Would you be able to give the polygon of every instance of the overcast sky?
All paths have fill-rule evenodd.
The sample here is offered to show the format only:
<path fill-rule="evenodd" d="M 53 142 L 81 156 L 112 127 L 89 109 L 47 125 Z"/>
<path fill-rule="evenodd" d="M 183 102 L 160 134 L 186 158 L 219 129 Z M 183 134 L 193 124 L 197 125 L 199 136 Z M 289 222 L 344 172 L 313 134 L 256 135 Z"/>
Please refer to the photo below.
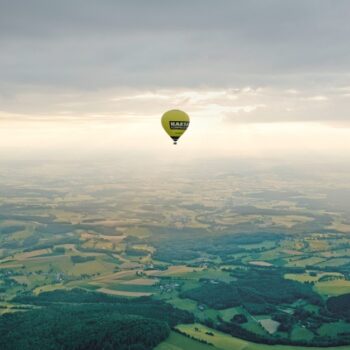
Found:
<path fill-rule="evenodd" d="M 129 139 L 128 128 L 138 128 L 134 124 L 154 130 L 154 124 L 165 110 L 175 107 L 185 109 L 192 117 L 193 125 L 205 135 L 214 127 L 226 132 L 228 143 L 232 132 L 242 127 L 247 133 L 262 124 L 260 131 L 275 139 L 277 145 L 284 129 L 301 128 L 308 138 L 309 129 L 317 133 L 319 148 L 326 148 L 337 142 L 345 145 L 339 147 L 349 152 L 350 102 L 350 2 L 346 0 L 240 0 L 137 0 L 120 1 L 63 0 L 57 1 L 41 0 L 0 0 L 0 122 L 7 128 L 0 131 L 0 145 L 9 147 L 18 142 L 15 133 L 20 134 L 18 123 L 33 136 L 38 123 L 53 122 L 71 128 L 80 122 L 95 127 L 95 123 L 101 126 L 119 123 L 116 127 L 124 132 L 125 139 Z M 335 136 L 328 140 L 329 146 L 321 145 L 323 134 Z M 230 144 L 224 144 L 223 148 L 230 149 Z"/>

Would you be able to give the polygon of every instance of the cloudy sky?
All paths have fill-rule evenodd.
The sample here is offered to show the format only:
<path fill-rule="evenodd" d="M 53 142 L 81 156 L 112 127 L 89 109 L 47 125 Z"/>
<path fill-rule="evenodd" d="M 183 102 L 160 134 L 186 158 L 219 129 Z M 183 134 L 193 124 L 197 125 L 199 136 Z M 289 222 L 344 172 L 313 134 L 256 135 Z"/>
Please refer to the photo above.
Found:
<path fill-rule="evenodd" d="M 86 148 L 115 151 L 148 150 L 152 152 L 169 150 L 172 145 L 161 129 L 159 119 L 164 111 L 174 108 L 184 109 L 191 115 L 191 127 L 180 142 L 182 149 L 189 153 L 205 152 L 213 155 L 317 152 L 321 154 L 350 154 L 350 2 L 346 0 L 215 0 L 127 0 L 63 0 L 57 1 L 39 0 L 0 0 L 0 152 L 52 149 L 73 151 Z"/>

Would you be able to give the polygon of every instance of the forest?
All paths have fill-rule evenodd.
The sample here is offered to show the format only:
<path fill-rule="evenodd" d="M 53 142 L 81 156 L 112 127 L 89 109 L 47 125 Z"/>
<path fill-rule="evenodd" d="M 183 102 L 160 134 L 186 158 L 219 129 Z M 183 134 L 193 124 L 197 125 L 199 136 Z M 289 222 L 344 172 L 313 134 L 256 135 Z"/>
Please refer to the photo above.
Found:
<path fill-rule="evenodd" d="M 193 316 L 187 312 L 175 309 L 170 305 L 162 302 L 144 298 L 133 300 L 105 295 L 101 293 L 88 292 L 78 289 L 70 291 L 64 291 L 48 292 L 38 296 L 26 295 L 16 300 L 35 305 L 30 311 L 3 315 L 0 319 L 0 348 L 4 350 L 17 349 L 25 350 L 29 349 L 72 350 L 93 349 L 148 350 L 152 349 L 169 336 L 170 328 L 179 323 L 193 323 Z"/>
<path fill-rule="evenodd" d="M 322 304 L 322 299 L 312 289 L 310 285 L 284 279 L 282 274 L 278 271 L 271 269 L 252 269 L 243 271 L 236 270 L 233 274 L 234 277 L 239 277 L 239 279 L 230 283 L 226 283 L 222 282 L 213 284 L 207 280 L 202 281 L 202 285 L 200 287 L 184 291 L 180 297 L 192 299 L 218 310 L 236 306 L 242 305 L 253 314 L 261 314 L 272 311 L 276 305 L 286 303 L 291 303 L 301 298 L 307 300 L 311 303 L 316 304 Z"/>

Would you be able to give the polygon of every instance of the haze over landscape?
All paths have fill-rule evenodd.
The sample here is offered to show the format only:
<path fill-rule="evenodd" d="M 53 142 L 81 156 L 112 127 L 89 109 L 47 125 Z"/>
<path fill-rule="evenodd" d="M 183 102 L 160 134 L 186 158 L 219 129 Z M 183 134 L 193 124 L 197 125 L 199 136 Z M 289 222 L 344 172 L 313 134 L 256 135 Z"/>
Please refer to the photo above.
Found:
<path fill-rule="evenodd" d="M 278 1 L 274 0 L 108 1 L 77 0 L 71 1 L 0 1 L 0 349 L 10 349 L 231 350 L 304 349 L 308 347 L 344 350 L 350 348 L 350 45 L 349 2 L 345 0 Z M 175 147 L 160 125 L 161 115 L 169 109 L 183 109 L 190 117 L 190 126 Z"/>

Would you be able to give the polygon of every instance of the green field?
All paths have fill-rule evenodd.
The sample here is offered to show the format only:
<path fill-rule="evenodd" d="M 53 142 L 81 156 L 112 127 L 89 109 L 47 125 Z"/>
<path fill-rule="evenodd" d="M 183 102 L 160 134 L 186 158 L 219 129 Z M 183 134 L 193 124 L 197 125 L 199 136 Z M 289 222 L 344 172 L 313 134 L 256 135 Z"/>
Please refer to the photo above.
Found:
<path fill-rule="evenodd" d="M 321 350 L 326 348 L 316 347 L 289 346 L 281 345 L 275 345 L 273 346 L 269 345 L 257 344 L 253 343 L 230 336 L 207 327 L 200 324 L 194 324 L 190 325 L 182 325 L 176 326 L 180 331 L 196 339 L 203 340 L 214 345 L 215 348 L 225 350 L 272 350 L 270 349 L 279 350 L 311 350 L 309 349 L 317 350 Z M 349 346 L 341 346 L 339 347 L 328 347 L 327 350 L 349 350 Z M 213 336 L 206 334 L 208 332 L 213 333 Z M 182 348 L 183 350 L 188 349 Z M 158 348 L 155 349 L 159 350 Z"/>
<path fill-rule="evenodd" d="M 349 323 L 341 322 L 337 322 L 335 323 L 331 323 L 322 325 L 318 331 L 321 335 L 333 335 L 331 336 L 336 337 L 340 334 L 338 333 L 350 332 L 350 325 Z"/>
<path fill-rule="evenodd" d="M 205 344 L 199 342 L 195 340 L 189 338 L 176 332 L 172 331 L 169 336 L 167 340 L 158 345 L 154 350 L 212 350 L 217 349 L 212 346 Z"/>
<path fill-rule="evenodd" d="M 299 326 L 295 326 L 292 331 L 291 334 L 291 339 L 295 341 L 304 340 L 308 340 L 308 341 L 312 340 L 314 336 L 312 332 L 305 328 Z"/>

